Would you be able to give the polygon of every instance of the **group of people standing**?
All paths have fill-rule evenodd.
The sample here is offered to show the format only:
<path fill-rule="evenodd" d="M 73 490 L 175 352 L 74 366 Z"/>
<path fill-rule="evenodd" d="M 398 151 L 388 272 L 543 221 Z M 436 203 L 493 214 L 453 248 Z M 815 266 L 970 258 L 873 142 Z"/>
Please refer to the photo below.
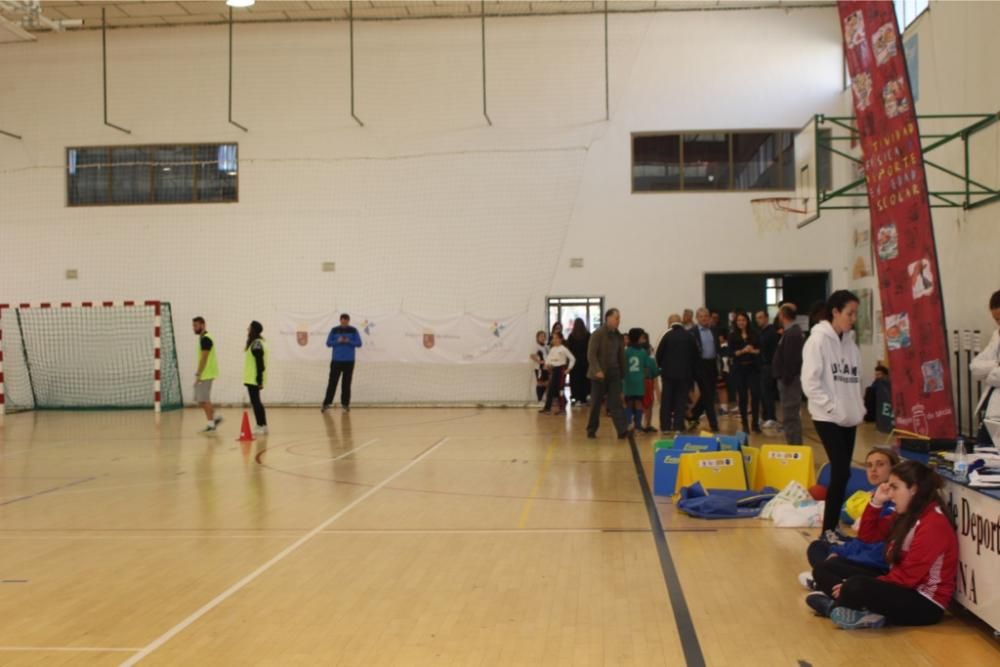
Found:
<path fill-rule="evenodd" d="M 345 411 L 349 411 L 356 350 L 362 346 L 362 339 L 357 329 L 350 325 L 350 317 L 347 313 L 340 315 L 340 324 L 330 331 L 325 345 L 333 350 L 327 386 L 321 409 L 324 413 L 331 407 L 337 388 L 341 385 L 341 405 Z M 248 327 L 244 355 L 244 369 L 243 380 L 254 415 L 256 426 L 253 433 L 260 435 L 268 434 L 266 411 L 261 396 L 265 386 L 269 361 L 269 349 L 263 334 L 263 324 L 253 320 Z M 193 332 L 198 338 L 198 362 L 195 374 L 194 400 L 204 411 L 207 423 L 202 432 L 213 432 L 224 419 L 216 414 L 211 397 L 212 386 L 219 375 L 219 368 L 214 337 L 208 332 L 205 318 L 198 316 L 192 319 Z"/>
<path fill-rule="evenodd" d="M 797 314 L 794 304 L 783 304 L 773 324 L 763 311 L 756 314 L 756 329 L 747 313 L 734 313 L 731 330 L 720 326 L 718 315 L 704 309 L 669 315 L 668 329 L 654 350 L 646 331 L 637 327 L 620 333 L 620 314 L 616 308 L 606 312 L 604 324 L 591 335 L 582 319 L 576 319 L 570 336 L 563 336 L 561 323 L 556 323 L 548 336 L 542 331 L 537 332 L 534 355 L 537 398 L 545 401 L 542 413 L 565 414 L 564 386 L 569 377 L 571 401 L 580 404 L 591 403 L 591 414 L 600 417 L 599 404 L 610 396 L 622 399 L 607 401 L 607 409 L 621 438 L 630 429 L 654 431 L 651 425 L 653 404 L 659 399 L 660 432 L 666 433 L 694 428 L 704 414 L 712 431 L 718 430 L 718 412 L 728 412 L 723 406 L 735 397 L 744 431 L 761 433 L 761 416 L 764 427 L 781 428 L 777 420 L 777 399 L 781 395 L 782 420 L 787 442 L 801 445 L 801 371 L 804 336 L 796 322 Z M 719 390 L 725 388 L 728 401 L 719 407 Z M 588 433 L 596 432 L 597 423 L 588 426 Z"/>

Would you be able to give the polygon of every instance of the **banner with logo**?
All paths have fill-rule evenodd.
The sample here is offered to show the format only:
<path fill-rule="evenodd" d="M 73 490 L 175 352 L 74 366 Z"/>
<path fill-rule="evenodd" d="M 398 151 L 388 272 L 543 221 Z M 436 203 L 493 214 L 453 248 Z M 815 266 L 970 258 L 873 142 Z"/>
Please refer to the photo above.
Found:
<path fill-rule="evenodd" d="M 358 329 L 363 345 L 357 352 L 358 362 L 430 363 L 439 364 L 500 364 L 527 363 L 534 348 L 533 330 L 529 327 L 527 314 L 495 318 L 481 317 L 470 314 L 439 318 L 430 318 L 407 313 L 394 313 L 382 315 L 352 314 L 351 325 Z M 339 312 L 281 313 L 279 331 L 273 350 L 278 359 L 306 361 L 329 361 L 332 355 L 326 343 L 330 331 L 339 325 Z"/>
<path fill-rule="evenodd" d="M 924 435 L 945 438 L 956 435 L 943 304 L 926 177 L 914 105 L 893 3 L 840 0 L 838 4 L 853 95 L 857 129 L 861 142 L 871 221 L 871 228 L 891 374 L 896 427 Z"/>

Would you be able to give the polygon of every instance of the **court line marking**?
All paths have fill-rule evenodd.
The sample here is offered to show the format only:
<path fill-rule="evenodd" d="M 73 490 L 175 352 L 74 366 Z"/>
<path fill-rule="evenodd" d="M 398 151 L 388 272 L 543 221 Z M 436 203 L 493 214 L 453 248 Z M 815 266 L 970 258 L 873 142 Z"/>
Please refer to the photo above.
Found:
<path fill-rule="evenodd" d="M 447 441 L 449 437 L 444 437 L 413 459 L 403 467 L 347 505 L 250 573 L 244 577 L 147 645 L 129 659 L 122 663 L 122 667 L 131 667 L 149 655 L 251 583 L 311 540 L 336 521 L 386 486 L 392 481 L 407 472 Z"/>
<path fill-rule="evenodd" d="M 323 464 L 330 464 L 355 454 L 367 447 L 380 441 L 380 438 L 374 438 L 344 453 L 334 457 L 321 459 L 282 468 L 282 470 L 288 470 L 301 468 Z M 263 450 L 255 456 L 255 461 L 261 465 L 260 458 L 267 450 Z"/>
<path fill-rule="evenodd" d="M 114 647 L 45 647 L 23 646 L 0 646 L 0 651 L 5 652 L 122 652 L 135 653 L 142 649 L 136 648 Z"/>
<path fill-rule="evenodd" d="M 524 529 L 526 525 L 537 495 L 541 489 L 541 486 L 552 461 L 556 443 L 556 439 L 553 435 L 550 440 L 542 466 L 537 476 L 532 489 L 527 499 L 524 504 L 517 526 L 520 529 Z"/>
<path fill-rule="evenodd" d="M 672 558 L 656 505 L 648 483 L 644 466 L 635 441 L 634 434 L 630 432 L 628 438 L 639 484 L 641 488 L 663 575 L 687 667 L 705 667 L 705 661 L 691 615 L 685 599 L 679 576 Z"/>
<path fill-rule="evenodd" d="M 85 478 L 79 478 L 74 481 L 61 485 L 25 495 L 4 500 L 0 500 L 0 506 L 4 506 L 15 503 L 32 499 L 44 495 L 57 492 L 63 489 L 69 488 L 97 479 L 96 475 Z"/>

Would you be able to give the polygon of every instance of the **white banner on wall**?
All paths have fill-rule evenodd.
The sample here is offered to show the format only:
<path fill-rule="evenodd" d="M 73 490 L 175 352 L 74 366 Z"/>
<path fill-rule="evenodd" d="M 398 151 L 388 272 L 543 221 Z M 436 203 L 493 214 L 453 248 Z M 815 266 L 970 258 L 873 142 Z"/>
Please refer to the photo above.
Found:
<path fill-rule="evenodd" d="M 440 318 L 428 318 L 406 313 L 395 313 L 383 315 L 352 314 L 351 324 L 359 330 L 363 344 L 358 353 L 358 361 L 379 362 L 452 364 L 500 364 L 527 363 L 533 348 L 533 333 L 524 313 L 507 317 L 491 318 L 466 314 Z M 278 339 L 272 348 L 277 359 L 303 361 L 329 361 L 332 353 L 326 344 L 330 330 L 339 325 L 339 312 L 280 313 Z"/>

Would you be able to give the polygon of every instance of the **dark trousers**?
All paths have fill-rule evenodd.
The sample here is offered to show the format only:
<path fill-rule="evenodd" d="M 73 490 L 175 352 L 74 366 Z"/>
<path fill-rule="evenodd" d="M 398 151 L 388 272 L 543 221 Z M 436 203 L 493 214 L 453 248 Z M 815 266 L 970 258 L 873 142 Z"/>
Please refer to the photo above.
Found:
<path fill-rule="evenodd" d="M 800 379 L 796 377 L 790 384 L 780 383 L 780 390 L 782 417 L 782 424 L 785 435 L 786 444 L 803 445 L 801 416 L 802 392 Z"/>
<path fill-rule="evenodd" d="M 566 400 L 564 392 L 565 382 L 565 366 L 560 367 L 554 367 L 550 372 L 549 384 L 547 388 L 546 399 L 543 410 L 547 411 L 551 409 L 554 402 L 557 402 L 560 410 L 564 410 L 566 405 Z"/>
<path fill-rule="evenodd" d="M 577 357 L 577 362 L 570 374 L 571 399 L 579 403 L 587 402 L 590 389 L 590 381 L 587 377 L 587 363 L 581 363 L 580 357 Z"/>
<path fill-rule="evenodd" d="M 841 557 L 837 556 L 832 558 L 824 558 L 813 564 L 813 579 L 818 589 L 833 597 L 833 588 L 851 577 L 859 576 L 874 577 L 884 573 L 874 569 L 852 563 Z M 807 554 L 811 560 L 819 556 L 823 547 L 815 547 L 811 545 Z M 851 607 L 858 609 L 862 607 Z"/>
<path fill-rule="evenodd" d="M 749 365 L 745 366 L 737 365 L 731 373 L 735 380 L 735 386 L 738 396 L 739 411 L 744 428 L 748 425 L 748 397 L 753 428 L 759 428 L 760 380 L 760 373 L 758 368 Z"/>
<path fill-rule="evenodd" d="M 616 432 L 621 437 L 627 430 L 622 402 L 622 377 L 607 373 L 604 380 L 592 379 L 591 384 L 591 399 L 590 412 L 587 427 L 587 433 L 597 434 L 601 415 L 602 403 L 606 400 Z"/>
<path fill-rule="evenodd" d="M 267 425 L 265 409 L 261 400 L 261 390 L 255 385 L 245 385 L 249 394 L 249 398 L 255 417 L 257 425 L 262 427 Z"/>
<path fill-rule="evenodd" d="M 843 427 L 830 422 L 815 421 L 814 424 L 830 463 L 830 483 L 828 487 L 825 503 L 823 531 L 837 528 L 849 478 L 856 433 L 856 427 Z"/>
<path fill-rule="evenodd" d="M 341 362 L 333 361 L 331 364 L 329 378 L 323 405 L 328 406 L 332 404 L 341 376 L 343 377 L 343 384 L 341 394 L 341 404 L 345 407 L 349 407 L 351 398 L 351 388 L 355 362 Z"/>
<path fill-rule="evenodd" d="M 937 624 L 941 619 L 944 612 L 939 606 L 915 590 L 879 580 L 873 575 L 856 575 L 847 579 L 843 584 L 835 605 L 857 610 L 866 610 L 885 616 L 888 624 L 900 626 L 919 626 Z"/>
<path fill-rule="evenodd" d="M 660 431 L 667 431 L 671 430 L 680 431 L 686 430 L 684 420 L 691 381 L 683 379 L 670 379 L 662 376 L 662 387 L 660 411 Z"/>
<path fill-rule="evenodd" d="M 777 386 L 772 374 L 772 368 L 770 364 L 762 364 L 760 371 L 760 399 L 762 418 L 765 421 L 776 421 L 776 414 Z"/>
<path fill-rule="evenodd" d="M 695 379 L 701 396 L 691 412 L 694 419 L 699 419 L 702 413 L 706 414 L 712 431 L 718 431 L 718 420 L 715 410 L 717 374 L 716 359 L 703 359 L 698 362 L 695 373 Z"/>

